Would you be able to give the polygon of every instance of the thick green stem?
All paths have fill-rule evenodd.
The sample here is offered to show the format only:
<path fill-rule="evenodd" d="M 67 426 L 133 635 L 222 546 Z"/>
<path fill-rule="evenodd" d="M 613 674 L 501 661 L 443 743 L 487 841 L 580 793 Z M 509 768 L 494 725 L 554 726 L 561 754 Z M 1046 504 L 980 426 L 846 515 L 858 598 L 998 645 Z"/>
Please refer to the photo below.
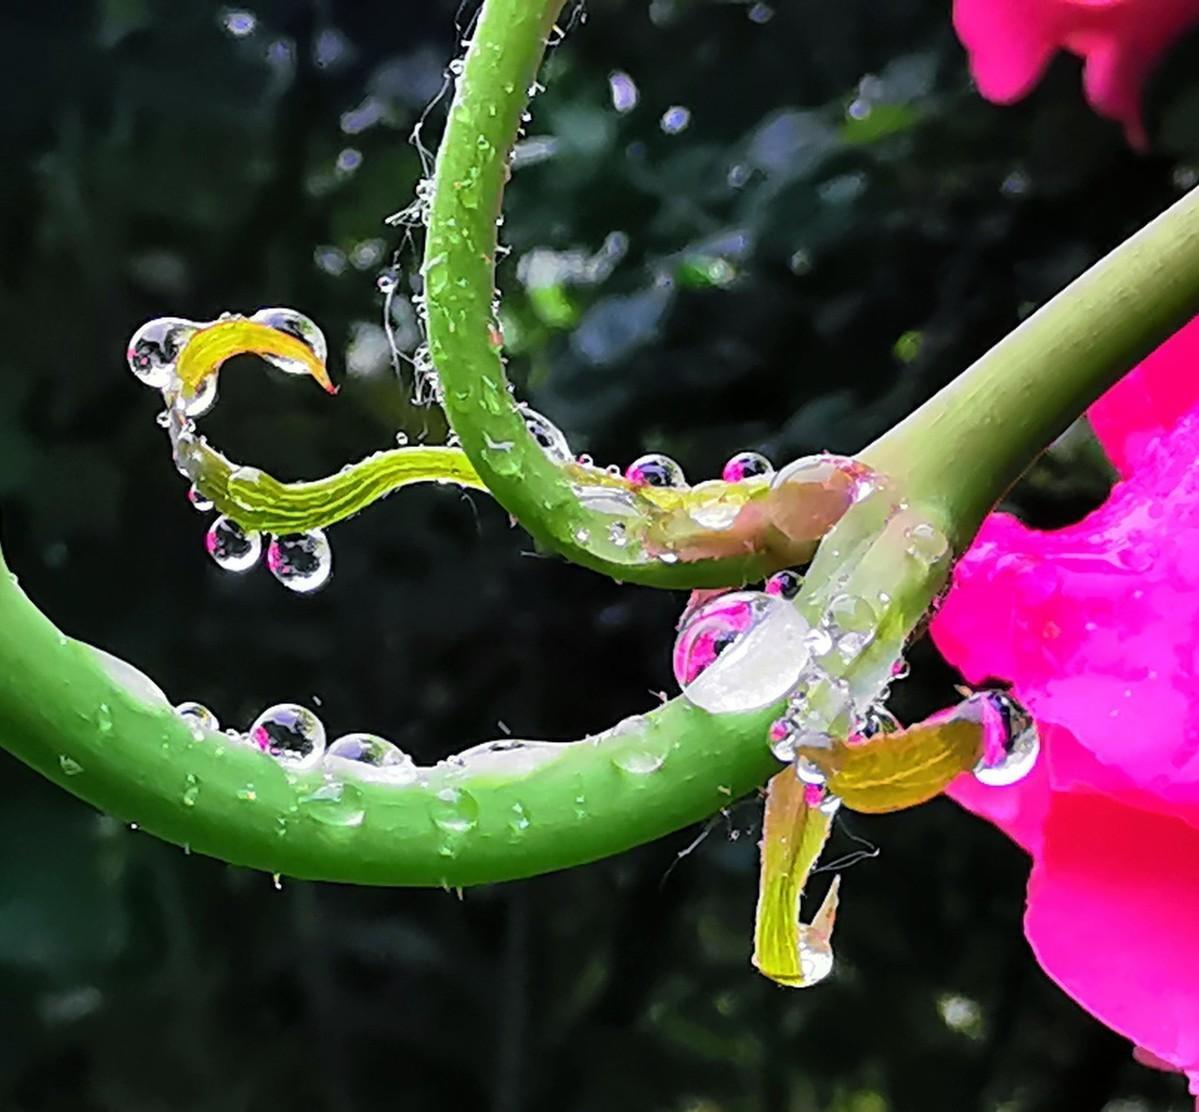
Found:
<path fill-rule="evenodd" d="M 1087 271 L 981 358 L 963 374 L 857 457 L 884 473 L 900 476 L 909 499 L 939 512 L 958 549 L 965 548 L 990 509 L 1046 446 L 1127 370 L 1199 310 L 1199 189 L 1195 189 Z"/>

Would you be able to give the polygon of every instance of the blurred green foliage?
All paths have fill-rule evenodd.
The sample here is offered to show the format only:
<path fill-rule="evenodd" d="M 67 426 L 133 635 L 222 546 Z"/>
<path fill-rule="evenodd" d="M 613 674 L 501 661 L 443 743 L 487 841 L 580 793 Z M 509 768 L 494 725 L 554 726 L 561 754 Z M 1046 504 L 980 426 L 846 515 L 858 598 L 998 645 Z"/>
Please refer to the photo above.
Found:
<path fill-rule="evenodd" d="M 409 491 L 332 532 L 337 571 L 330 589 L 309 600 L 288 596 L 264 572 L 233 578 L 213 567 L 154 420 L 155 400 L 123 367 L 124 341 L 145 318 L 293 304 L 324 326 L 344 392 L 334 401 L 252 364 L 229 366 L 207 432 L 235 457 L 299 477 L 320 474 L 405 434 L 442 436 L 439 417 L 412 406 L 388 364 L 376 278 L 397 250 L 403 292 L 415 290 L 415 250 L 382 219 L 410 202 L 421 161 L 405 139 L 438 91 L 455 41 L 455 4 L 273 0 L 234 10 L 201 0 L 67 0 L 3 12 L 5 166 L 0 178 L 0 502 L 7 558 L 35 599 L 68 630 L 144 667 L 177 699 L 197 698 L 237 725 L 280 698 L 318 703 L 330 729 L 380 731 L 427 762 L 506 728 L 522 736 L 573 737 L 646 707 L 669 681 L 668 649 L 681 598 L 613 584 L 534 554 L 487 500 L 444 490 Z M 707 827 L 573 873 L 455 895 L 282 884 L 168 848 L 97 815 L 5 759 L 0 831 L 0 1108 L 20 1112 L 444 1109 L 717 1112 L 1183 1109 L 1183 1084 L 1132 1065 L 1127 1045 L 1084 1015 L 1041 976 L 1019 932 L 1026 861 L 1004 838 L 944 802 L 896 817 L 841 819 L 833 856 L 880 848 L 845 876 L 836 978 L 807 994 L 776 989 L 749 968 L 759 806 L 741 801 Z M 521 393 L 602 463 L 666 449 L 698 480 L 748 446 L 781 460 L 816 449 L 853 451 L 889 426 L 1199 176 L 1194 42 L 1180 44 L 1148 93 L 1158 154 L 1139 158 L 1080 101 L 1077 65 L 1061 59 L 1028 102 L 1001 111 L 972 93 L 947 2 L 594 0 L 551 60 L 510 187 L 501 272 L 506 332 Z M 1012 499 L 1045 527 L 1074 519 L 1104 496 L 1107 473 L 1083 435 L 1052 450 Z M 916 717 L 949 700 L 953 674 L 922 646 L 895 709 Z M 411 307 L 398 297 L 392 323 L 403 346 L 416 343 Z M 610 74 L 635 84 L 637 104 L 614 110 Z M 435 106 L 423 130 L 431 148 L 441 119 Z"/>

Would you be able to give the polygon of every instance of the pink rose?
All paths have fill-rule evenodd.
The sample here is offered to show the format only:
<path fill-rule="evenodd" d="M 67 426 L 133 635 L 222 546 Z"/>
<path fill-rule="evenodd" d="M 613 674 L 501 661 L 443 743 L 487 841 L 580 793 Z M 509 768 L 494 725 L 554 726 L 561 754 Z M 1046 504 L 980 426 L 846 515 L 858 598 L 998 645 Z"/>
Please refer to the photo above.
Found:
<path fill-rule="evenodd" d="M 1084 59 L 1084 86 L 1088 101 L 1099 114 L 1122 123 L 1130 143 L 1142 150 L 1148 145 L 1140 110 L 1141 89 L 1150 72 L 1172 42 L 1199 21 L 1199 0 L 955 0 L 953 14 L 956 31 L 969 53 L 972 73 L 984 97 L 999 103 L 1011 103 L 1030 93 L 1058 49 L 1064 49 Z"/>
<path fill-rule="evenodd" d="M 939 648 L 970 682 L 1006 678 L 1039 722 L 1043 745 L 1039 765 L 1026 780 L 1006 788 L 989 788 L 965 775 L 949 791 L 960 804 L 998 825 L 1033 856 L 1024 929 L 1044 970 L 1084 1008 L 1138 1045 L 1143 1061 L 1159 1060 L 1189 1074 L 1193 1093 L 1199 1094 L 1199 322 L 1195 318 L 1091 408 L 1092 422 L 1122 477 L 1103 506 L 1078 523 L 1050 533 L 1031 530 L 1007 514 L 992 514 L 954 573 L 954 587 L 931 629 Z M 1143 7 L 1137 4 L 1074 4 L 1053 7 Z"/>

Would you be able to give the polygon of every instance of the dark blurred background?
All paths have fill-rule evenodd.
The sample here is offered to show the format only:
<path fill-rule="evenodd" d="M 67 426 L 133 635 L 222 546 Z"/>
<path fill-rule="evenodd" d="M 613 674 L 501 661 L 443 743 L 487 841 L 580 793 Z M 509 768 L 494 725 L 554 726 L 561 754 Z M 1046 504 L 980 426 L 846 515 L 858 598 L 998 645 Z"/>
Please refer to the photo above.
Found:
<path fill-rule="evenodd" d="M 399 250 L 401 294 L 412 293 L 417 255 L 383 218 L 410 202 L 421 163 L 407 140 L 457 46 L 454 0 L 268 0 L 234 9 L 200 0 L 66 0 L 3 6 L 0 207 L 0 502 L 6 558 L 36 601 L 69 632 L 132 660 L 178 699 L 201 699 L 232 725 L 285 698 L 318 705 L 331 732 L 379 731 L 427 762 L 509 728 L 518 736 L 574 738 L 648 706 L 670 685 L 669 648 L 683 596 L 619 586 L 532 552 L 488 499 L 440 489 L 409 490 L 331 532 L 337 573 L 315 598 L 291 597 L 262 569 L 238 578 L 214 567 L 154 419 L 157 399 L 126 371 L 123 345 L 143 319 L 290 304 L 312 314 L 328 334 L 339 398 L 254 366 L 229 369 L 205 432 L 234 457 L 294 478 L 324 473 L 406 434 L 439 440 L 444 428 L 391 372 L 377 280 Z M 283 883 L 180 852 L 98 815 L 3 757 L 0 818 L 0 1110 L 251 1112 L 276 1109 L 690 1112 L 1156 1110 L 1187 1108 L 1182 1082 L 1133 1065 L 1128 1045 L 1088 1018 L 1040 974 L 1020 933 L 1026 859 L 1000 835 L 944 801 L 885 819 L 841 818 L 832 857 L 878 848 L 845 875 L 836 976 L 812 992 L 786 992 L 749 967 L 760 806 L 743 800 L 714 822 L 610 861 L 533 881 L 454 894 Z M 526 397 L 602 463 L 664 449 L 698 480 L 749 446 L 782 461 L 816 449 L 855 451 L 954 375 L 1036 306 L 1199 178 L 1199 43 L 1180 43 L 1147 91 L 1154 154 L 1139 157 L 1082 103 L 1077 62 L 1061 58 L 1028 102 L 998 110 L 973 93 L 945 0 L 592 1 L 551 60 L 509 191 L 501 283 L 513 373 Z M 1012 497 L 1020 513 L 1046 527 L 1076 519 L 1105 495 L 1104 465 L 1082 429 L 1055 446 Z M 904 718 L 950 700 L 954 673 L 922 646 L 894 704 Z M 397 296 L 391 321 L 401 346 L 416 344 L 409 302 Z M 424 132 L 432 148 L 442 119 L 435 107 Z"/>

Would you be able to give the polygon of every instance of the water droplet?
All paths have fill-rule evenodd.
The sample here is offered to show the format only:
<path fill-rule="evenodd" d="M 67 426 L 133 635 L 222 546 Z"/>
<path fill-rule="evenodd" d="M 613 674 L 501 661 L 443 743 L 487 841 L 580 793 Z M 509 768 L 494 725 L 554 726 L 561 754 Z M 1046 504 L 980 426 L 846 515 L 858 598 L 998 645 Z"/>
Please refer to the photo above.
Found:
<path fill-rule="evenodd" d="M 415 782 L 417 776 L 416 766 L 411 757 L 391 742 L 379 736 L 367 733 L 351 733 L 337 738 L 326 750 L 324 762 L 327 767 L 366 778 L 402 784 Z"/>
<path fill-rule="evenodd" d="M 108 676 L 130 694 L 142 702 L 155 707 L 170 703 L 166 695 L 156 683 L 130 663 L 99 648 L 89 647 Z"/>
<path fill-rule="evenodd" d="M 323 333 L 311 318 L 293 309 L 282 307 L 261 308 L 251 316 L 251 320 L 275 329 L 299 340 L 311 349 L 316 358 L 323 364 L 327 358 L 327 344 Z M 302 361 L 274 354 L 264 354 L 264 358 L 284 372 L 296 375 L 303 375 L 311 373 Z"/>
<path fill-rule="evenodd" d="M 743 451 L 730 458 L 723 468 L 722 479 L 729 483 L 741 482 L 751 478 L 760 477 L 770 478 L 774 473 L 773 465 L 764 455 L 751 451 Z"/>
<path fill-rule="evenodd" d="M 193 773 L 188 773 L 185 778 L 185 787 L 181 798 L 184 805 L 188 807 L 193 807 L 198 800 L 200 792 L 200 786 L 198 778 Z"/>
<path fill-rule="evenodd" d="M 814 787 L 822 787 L 827 783 L 827 778 L 824 772 L 816 763 L 806 756 L 800 756 L 795 763 L 796 775 L 801 782 Z M 797 734 L 794 739 L 794 745 L 796 749 L 803 747 L 812 748 L 817 747 L 812 743 L 819 740 L 830 744 L 832 740 L 825 735 L 805 735 Z"/>
<path fill-rule="evenodd" d="M 399 277 L 397 271 L 393 268 L 388 268 L 380 273 L 377 277 L 376 281 L 376 285 L 379 291 L 385 295 L 390 295 L 394 293 L 398 286 L 399 282 Z"/>
<path fill-rule="evenodd" d="M 801 935 L 799 951 L 800 966 L 803 978 L 803 987 L 808 987 L 818 983 L 828 977 L 834 966 L 834 955 L 830 944 L 822 939 L 812 938 L 806 932 Z"/>
<path fill-rule="evenodd" d="M 267 709 L 255 721 L 248 732 L 251 743 L 286 765 L 298 769 L 311 768 L 319 762 L 325 750 L 325 729 L 319 718 L 312 712 L 297 704 L 278 704 Z"/>
<path fill-rule="evenodd" d="M 468 833 L 477 826 L 479 814 L 478 804 L 474 797 L 464 790 L 453 787 L 445 787 L 435 794 L 431 808 L 431 817 L 435 826 L 445 834 L 459 836 Z"/>
<path fill-rule="evenodd" d="M 213 560 L 224 570 L 241 573 L 253 567 L 260 557 L 262 545 L 260 533 L 246 532 L 234 520 L 222 515 L 214 521 L 207 532 L 206 547 Z"/>
<path fill-rule="evenodd" d="M 668 488 L 678 488 L 686 486 L 685 474 L 679 464 L 669 457 L 660 453 L 649 453 L 638 458 L 626 469 L 625 478 L 635 486 L 650 486 Z"/>
<path fill-rule="evenodd" d="M 201 417 L 210 411 L 216 403 L 218 391 L 218 375 L 214 373 L 205 377 L 196 388 L 194 393 L 183 397 L 183 410 L 187 417 Z"/>
<path fill-rule="evenodd" d="M 878 616 L 869 602 L 861 596 L 849 594 L 840 594 L 833 599 L 829 607 L 829 619 L 840 631 L 851 632 L 868 632 L 873 631 L 878 621 Z"/>
<path fill-rule="evenodd" d="M 889 734 L 897 732 L 903 728 L 895 716 L 883 706 L 877 704 L 868 708 L 857 725 L 856 736 L 861 739 L 868 739 L 880 734 Z"/>
<path fill-rule="evenodd" d="M 188 499 L 192 506 L 198 511 L 204 513 L 211 511 L 214 507 L 213 501 L 203 494 L 197 485 L 193 484 L 188 491 Z"/>
<path fill-rule="evenodd" d="M 326 826 L 342 828 L 358 828 L 365 819 L 365 808 L 361 791 L 352 784 L 329 777 L 315 790 L 299 799 L 299 805 L 305 815 Z"/>
<path fill-rule="evenodd" d="M 803 574 L 790 569 L 784 569 L 771 576 L 763 586 L 766 594 L 788 600 L 794 599 L 799 593 L 803 584 Z"/>
<path fill-rule="evenodd" d="M 618 548 L 622 548 L 626 546 L 628 542 L 628 531 L 625 523 L 618 521 L 614 521 L 609 525 L 608 532 L 609 541 Z"/>
<path fill-rule="evenodd" d="M 665 134 L 672 135 L 678 134 L 687 128 L 691 120 L 691 112 L 687 107 L 675 105 L 666 109 L 660 120 L 660 128 Z"/>
<path fill-rule="evenodd" d="M 511 806 L 507 825 L 513 834 L 521 835 L 530 828 L 531 822 L 526 808 L 519 801 Z"/>
<path fill-rule="evenodd" d="M 113 727 L 113 721 L 111 709 L 107 703 L 101 702 L 98 706 L 96 714 L 96 724 L 98 729 L 101 734 L 107 734 L 111 732 Z"/>
<path fill-rule="evenodd" d="M 175 711 L 187 724 L 195 740 L 203 740 L 206 734 L 218 732 L 221 726 L 215 714 L 205 706 L 197 702 L 191 701 L 185 701 L 175 706 Z"/>
<path fill-rule="evenodd" d="M 647 775 L 655 772 L 662 768 L 665 762 L 665 755 L 645 747 L 625 747 L 615 754 L 612 759 L 615 766 L 625 772 L 635 776 Z"/>
<path fill-rule="evenodd" d="M 688 504 L 688 515 L 702 528 L 712 530 L 728 529 L 734 524 L 744 504 L 742 499 L 731 492 L 727 484 L 714 480 L 709 480 L 696 485 L 691 492 L 697 497 Z"/>
<path fill-rule="evenodd" d="M 906 532 L 908 554 L 926 564 L 931 565 L 943 559 L 949 551 L 949 542 L 945 534 L 929 523 L 923 522 L 909 527 Z"/>
<path fill-rule="evenodd" d="M 743 591 L 718 596 L 692 611 L 683 624 L 676 641 L 673 659 L 675 674 L 687 700 L 711 713 L 730 713 L 766 707 L 786 695 L 798 681 L 811 655 L 806 639 L 811 627 L 791 603 L 763 593 Z"/>
<path fill-rule="evenodd" d="M 65 754 L 59 755 L 59 764 L 62 771 L 66 776 L 71 777 L 78 775 L 84 771 L 83 766 L 77 761 Z"/>
<path fill-rule="evenodd" d="M 1039 736 L 1035 722 L 1029 712 L 1008 693 L 996 691 L 976 694 L 968 700 L 980 715 L 984 730 L 982 757 L 974 770 L 974 775 L 983 784 L 994 787 L 1008 786 L 1027 776 L 1036 763 L 1039 752 Z"/>
<path fill-rule="evenodd" d="M 332 554 L 331 547 L 323 530 L 314 528 L 311 532 L 274 537 L 268 547 L 267 564 L 272 575 L 287 588 L 297 593 L 307 594 L 318 590 L 328 582 L 332 571 Z"/>
<path fill-rule="evenodd" d="M 529 432 L 548 457 L 556 463 L 565 463 L 573 459 L 573 454 L 565 436 L 559 428 L 541 414 L 527 407 L 521 406 L 522 414 Z"/>
<path fill-rule="evenodd" d="M 167 388 L 174 376 L 176 363 L 183 347 L 201 326 L 196 322 L 181 318 L 165 317 L 149 321 L 136 331 L 130 341 L 127 352 L 127 359 L 131 370 L 143 384 L 158 389 Z"/>
<path fill-rule="evenodd" d="M 815 657 L 822 657 L 828 654 L 833 646 L 833 638 L 827 629 L 822 626 L 810 629 L 806 639 L 806 644 L 811 655 Z"/>

